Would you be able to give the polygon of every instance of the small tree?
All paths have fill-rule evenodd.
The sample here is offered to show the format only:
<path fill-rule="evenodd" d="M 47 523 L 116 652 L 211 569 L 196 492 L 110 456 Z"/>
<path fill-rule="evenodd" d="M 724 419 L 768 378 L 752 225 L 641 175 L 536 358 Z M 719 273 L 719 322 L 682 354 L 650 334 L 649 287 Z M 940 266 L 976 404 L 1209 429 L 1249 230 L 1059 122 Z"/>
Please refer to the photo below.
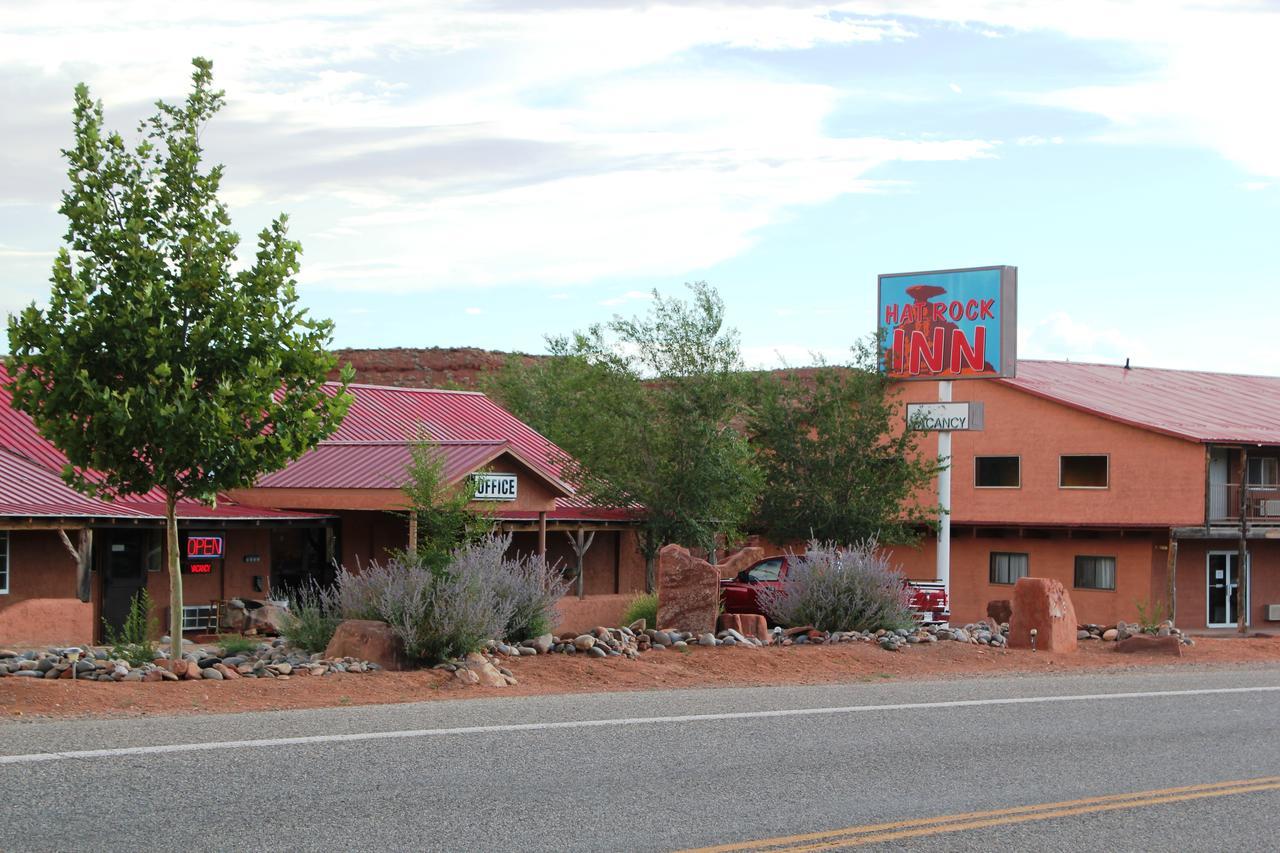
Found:
<path fill-rule="evenodd" d="M 749 422 L 756 459 L 768 482 L 755 520 L 759 529 L 775 542 L 790 542 L 812 539 L 847 542 L 875 539 L 884 544 L 909 544 L 918 540 L 920 528 L 935 524 L 938 509 L 914 502 L 918 492 L 927 487 L 939 469 L 938 460 L 919 454 L 920 433 L 906 429 L 902 405 L 892 397 L 890 381 L 876 369 L 874 347 L 862 342 L 853 348 L 853 362 L 847 366 L 826 366 L 758 376 L 756 404 Z"/>
<path fill-rule="evenodd" d="M 62 477 L 74 488 L 109 499 L 159 490 L 165 499 L 173 652 L 180 655 L 182 600 L 176 505 L 184 496 L 213 502 L 218 491 L 251 485 L 261 473 L 281 467 L 336 429 L 349 403 L 350 367 L 344 368 L 342 391 L 332 395 L 322 385 L 336 360 L 325 351 L 333 323 L 310 318 L 299 305 L 294 280 L 301 246 L 288 238 L 283 214 L 260 232 L 253 261 L 233 273 L 239 239 L 218 196 L 222 166 L 201 171 L 200 131 L 224 103 L 223 92 L 211 90 L 211 62 L 195 59 L 192 91 L 182 106 L 157 101 L 157 112 L 138 127 L 143 139 L 130 149 L 119 134 L 104 131 L 102 106 L 82 83 L 75 91 L 74 144 L 65 150 L 70 188 L 63 192 L 60 211 L 68 220 L 66 243 L 54 262 L 48 310 L 31 305 L 9 321 L 12 401 L 69 460 Z"/>
<path fill-rule="evenodd" d="M 492 519 L 471 507 L 472 495 L 467 482 L 452 485 L 446 482 L 442 461 L 429 442 L 421 441 L 412 446 L 407 481 L 403 488 L 410 505 L 409 512 L 415 523 L 414 557 L 419 565 L 436 573 L 447 566 L 456 550 L 466 545 L 477 543 L 492 533 L 494 526 Z"/>
<path fill-rule="evenodd" d="M 491 387 L 508 407 L 568 453 L 566 475 L 583 494 L 606 506 L 642 505 L 640 548 L 647 561 L 648 589 L 654 589 L 656 552 L 667 542 L 712 548 L 717 534 L 734 535 L 746 521 L 759 493 L 761 479 L 747 442 L 734 423 L 743 407 L 745 387 L 737 333 L 724 325 L 724 306 L 715 290 L 703 282 L 690 285 L 691 302 L 654 295 L 648 316 L 612 321 L 569 336 L 547 338 L 551 358 L 530 366 L 513 359 Z"/>

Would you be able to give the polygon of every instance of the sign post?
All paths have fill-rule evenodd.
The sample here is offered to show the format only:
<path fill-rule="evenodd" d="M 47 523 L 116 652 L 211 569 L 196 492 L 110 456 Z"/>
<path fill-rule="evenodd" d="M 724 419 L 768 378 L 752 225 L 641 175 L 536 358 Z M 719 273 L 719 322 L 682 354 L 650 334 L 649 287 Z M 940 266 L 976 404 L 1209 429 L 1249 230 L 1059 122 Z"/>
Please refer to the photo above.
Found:
<path fill-rule="evenodd" d="M 982 430 L 984 414 L 981 403 L 952 403 L 952 380 L 1009 377 L 1016 374 L 1016 266 L 995 266 L 978 268 L 881 275 L 878 281 L 878 328 L 881 368 L 890 378 L 907 381 L 926 380 L 938 381 L 938 403 L 908 405 L 908 428 L 937 431 L 940 469 L 937 479 L 939 519 L 935 574 L 950 598 L 951 492 L 952 430 Z"/>

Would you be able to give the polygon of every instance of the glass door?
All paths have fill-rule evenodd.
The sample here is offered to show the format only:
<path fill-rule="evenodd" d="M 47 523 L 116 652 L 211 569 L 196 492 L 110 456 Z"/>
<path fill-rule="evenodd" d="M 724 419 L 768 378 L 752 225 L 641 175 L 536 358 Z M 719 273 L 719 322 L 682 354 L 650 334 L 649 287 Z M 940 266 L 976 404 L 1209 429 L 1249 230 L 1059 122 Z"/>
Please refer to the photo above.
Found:
<path fill-rule="evenodd" d="M 1207 570 L 1207 627 L 1230 627 L 1238 625 L 1240 600 L 1240 571 L 1238 553 L 1234 552 L 1212 552 L 1208 555 Z"/>

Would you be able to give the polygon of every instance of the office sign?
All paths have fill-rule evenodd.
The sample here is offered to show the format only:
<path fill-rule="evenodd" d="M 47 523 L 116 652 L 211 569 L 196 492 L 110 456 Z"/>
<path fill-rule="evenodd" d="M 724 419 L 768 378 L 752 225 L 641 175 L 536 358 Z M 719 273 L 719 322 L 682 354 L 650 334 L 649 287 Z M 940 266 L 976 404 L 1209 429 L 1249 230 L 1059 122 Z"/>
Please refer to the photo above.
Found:
<path fill-rule="evenodd" d="M 980 402 L 961 402 L 957 403 L 923 403 L 907 405 L 906 417 L 909 427 L 918 431 L 981 431 L 984 427 L 984 404 Z"/>
<path fill-rule="evenodd" d="M 514 501 L 517 497 L 517 475 L 511 474 L 480 473 L 472 475 L 472 481 L 474 488 L 474 499 L 480 501 Z"/>
<path fill-rule="evenodd" d="M 891 378 L 907 380 L 947 380 L 1014 376 L 1016 371 L 1016 266 L 989 267 L 916 273 L 879 275 L 877 327 L 882 340 L 881 367 Z"/>

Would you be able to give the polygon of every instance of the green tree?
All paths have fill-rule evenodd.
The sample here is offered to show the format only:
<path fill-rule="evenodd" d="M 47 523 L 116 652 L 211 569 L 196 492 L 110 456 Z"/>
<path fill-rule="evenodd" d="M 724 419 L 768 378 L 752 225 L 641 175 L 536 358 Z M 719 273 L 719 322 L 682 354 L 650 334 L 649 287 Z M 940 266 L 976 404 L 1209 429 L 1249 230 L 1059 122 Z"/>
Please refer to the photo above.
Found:
<path fill-rule="evenodd" d="M 704 282 L 690 285 L 691 301 L 654 295 L 647 316 L 615 319 L 566 336 L 548 338 L 549 358 L 529 366 L 514 358 L 489 386 L 497 397 L 572 457 L 564 460 L 567 477 L 582 494 L 605 506 L 643 506 L 639 545 L 647 563 L 648 587 L 654 589 L 656 552 L 667 542 L 712 548 L 717 534 L 737 535 L 758 498 L 761 480 L 748 443 L 735 426 L 746 392 L 737 332 L 724 326 L 724 305 L 714 289 Z"/>
<path fill-rule="evenodd" d="M 846 366 L 820 366 L 759 375 L 749 429 L 756 458 L 768 482 L 755 519 L 756 527 L 776 543 L 815 539 L 849 544 L 873 538 L 885 545 L 917 542 L 920 529 L 936 523 L 938 508 L 915 503 L 913 496 L 928 485 L 939 470 L 938 460 L 919 455 L 920 433 L 904 429 L 903 405 L 893 398 L 891 382 L 877 369 L 874 345 L 870 341 L 854 346 L 852 363 Z"/>
<path fill-rule="evenodd" d="M 412 556 L 418 564 L 434 572 L 442 571 L 449 563 L 455 549 L 465 545 L 478 543 L 493 532 L 495 522 L 485 514 L 471 507 L 472 492 L 469 479 L 457 484 L 449 484 L 445 479 L 443 461 L 430 443 L 424 439 L 411 447 L 411 461 L 407 471 L 408 478 L 403 490 L 407 497 L 416 532 Z"/>
<path fill-rule="evenodd" d="M 350 367 L 343 369 L 343 390 L 332 395 L 321 386 L 336 360 L 324 350 L 331 338 L 332 322 L 310 318 L 298 304 L 295 282 L 301 246 L 288 238 L 283 214 L 260 232 L 253 261 L 233 272 L 239 238 L 218 195 L 222 166 L 201 170 L 200 131 L 224 103 L 223 92 L 211 90 L 211 62 L 195 59 L 192 91 L 181 106 L 157 102 L 157 112 L 138 127 L 141 140 L 129 148 L 119 134 L 104 130 L 102 106 L 82 83 L 75 89 L 74 144 L 62 152 L 70 168 L 60 211 L 68 220 L 66 243 L 54 261 L 49 306 L 43 312 L 33 304 L 9 319 L 12 400 L 69 459 L 62 477 L 76 489 L 108 499 L 159 491 L 165 499 L 173 654 L 180 653 L 182 598 L 175 504 L 183 497 L 214 501 L 218 491 L 251 485 L 261 473 L 281 467 L 336 429 L 349 404 Z"/>

